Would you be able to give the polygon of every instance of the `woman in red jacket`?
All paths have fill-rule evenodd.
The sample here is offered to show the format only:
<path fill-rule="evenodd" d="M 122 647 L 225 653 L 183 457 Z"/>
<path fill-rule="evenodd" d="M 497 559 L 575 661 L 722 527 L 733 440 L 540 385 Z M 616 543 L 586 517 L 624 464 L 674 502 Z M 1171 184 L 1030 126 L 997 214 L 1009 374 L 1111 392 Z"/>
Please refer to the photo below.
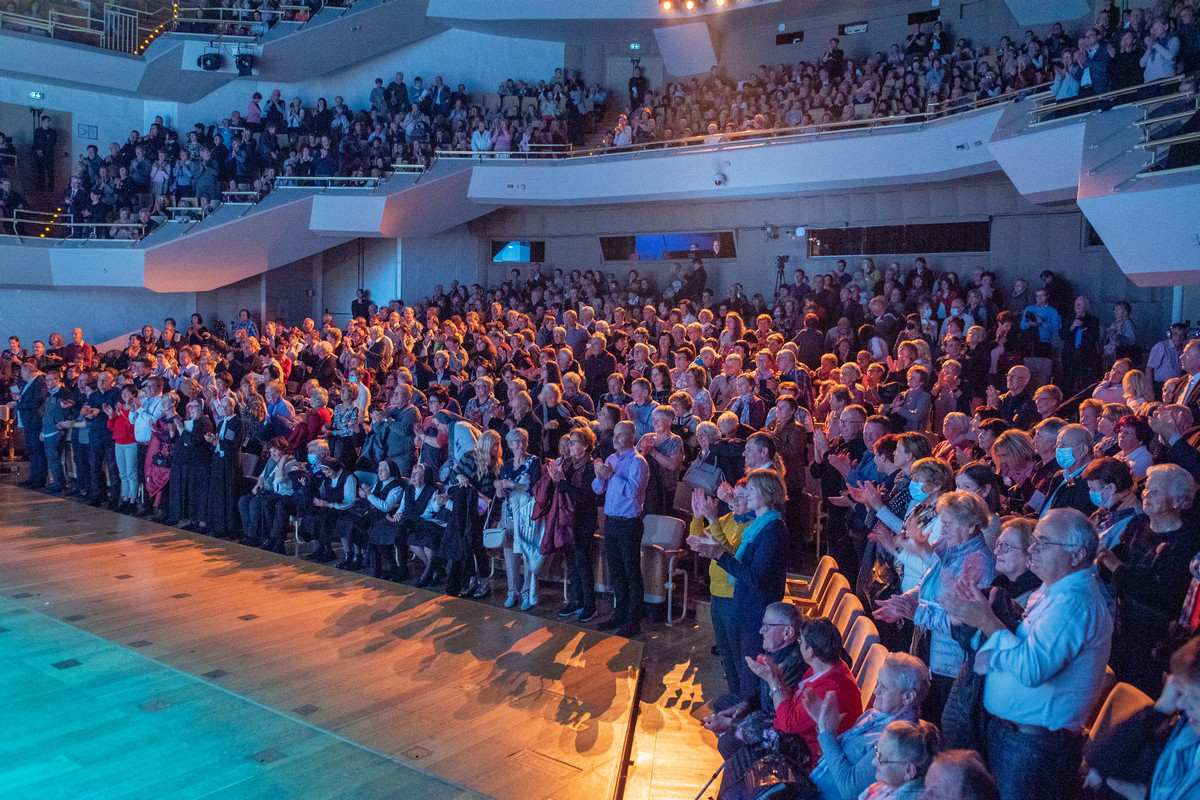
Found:
<path fill-rule="evenodd" d="M 121 485 L 121 502 L 118 510 L 123 513 L 131 511 L 136 505 L 139 485 L 137 463 L 137 444 L 129 413 L 139 405 L 137 389 L 130 383 L 121 388 L 121 402 L 114 407 L 106 404 L 102 408 L 108 418 L 107 425 L 113 435 L 115 446 L 115 453 Z"/>
<path fill-rule="evenodd" d="M 809 767 L 815 766 L 821 755 L 815 722 L 806 709 L 802 698 L 807 697 L 818 706 L 831 692 L 834 696 L 840 719 L 835 732 L 839 735 L 852 726 L 862 712 L 861 693 L 849 668 L 842 659 L 844 652 L 841 636 L 835 625 L 827 618 L 820 617 L 806 620 L 799 639 L 800 651 L 809 667 L 800 683 L 795 687 L 784 684 L 781 670 L 767 655 L 760 656 L 758 661 L 746 657 L 751 670 L 766 683 L 776 706 L 775 729 L 781 733 L 796 735 L 806 743 L 810 757 Z"/>

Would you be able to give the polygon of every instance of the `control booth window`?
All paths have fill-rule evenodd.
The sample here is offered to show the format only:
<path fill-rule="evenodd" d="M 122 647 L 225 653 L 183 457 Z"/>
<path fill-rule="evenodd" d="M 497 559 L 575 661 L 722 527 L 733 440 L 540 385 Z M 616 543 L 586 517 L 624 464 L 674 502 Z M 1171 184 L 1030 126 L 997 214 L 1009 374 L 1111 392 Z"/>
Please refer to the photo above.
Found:
<path fill-rule="evenodd" d="M 990 251 L 990 220 L 972 222 L 820 229 L 808 229 L 808 257 L 829 256 L 890 255 L 938 253 L 984 253 Z"/>
<path fill-rule="evenodd" d="M 508 262 L 523 263 L 540 263 L 545 261 L 545 241 L 522 241 L 492 240 L 491 246 L 492 258 L 492 263 L 504 263 Z"/>
<path fill-rule="evenodd" d="M 717 232 L 679 232 L 600 237 L 603 260 L 608 261 L 653 260 L 672 260 L 696 257 L 704 259 L 736 257 L 736 243 L 733 231 Z"/>

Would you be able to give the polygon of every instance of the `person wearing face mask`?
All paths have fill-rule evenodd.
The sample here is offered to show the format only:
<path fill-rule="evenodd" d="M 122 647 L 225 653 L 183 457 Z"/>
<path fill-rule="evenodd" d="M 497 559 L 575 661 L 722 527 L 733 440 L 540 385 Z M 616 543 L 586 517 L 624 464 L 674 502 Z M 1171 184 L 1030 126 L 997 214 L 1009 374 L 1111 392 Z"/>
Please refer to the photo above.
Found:
<path fill-rule="evenodd" d="M 1190 586 L 1189 562 L 1200 549 L 1200 527 L 1194 517 L 1186 516 L 1195 498 L 1196 484 L 1190 474 L 1176 465 L 1156 465 L 1149 469 L 1143 491 L 1143 513 L 1130 521 L 1119 542 L 1110 549 L 1101 547 L 1096 558 L 1103 579 L 1117 603 L 1117 624 L 1110 663 L 1120 680 L 1131 683 L 1153 697 L 1161 691 L 1165 659 L 1158 649 L 1167 642 L 1170 623 L 1176 619 Z"/>
<path fill-rule="evenodd" d="M 989 587 L 995 575 L 995 558 L 981 534 L 991 518 L 987 506 L 977 495 L 964 491 L 951 491 L 938 498 L 936 509 L 942 533 L 927 560 L 928 568 L 914 587 L 881 603 L 875 615 L 884 622 L 893 623 L 901 619 L 911 619 L 928 642 L 928 661 L 932 675 L 931 691 L 921 711 L 924 718 L 940 720 L 951 687 L 964 661 L 963 649 L 951 634 L 952 622 L 942 603 L 958 581 L 983 588 Z"/>
<path fill-rule="evenodd" d="M 1082 478 L 1082 473 L 1093 459 L 1092 436 L 1081 424 L 1066 425 L 1060 432 L 1056 443 L 1055 458 L 1061 469 L 1051 480 L 1046 502 L 1041 512 L 1043 517 L 1050 509 L 1073 508 L 1088 516 L 1096 509 L 1090 498 L 1087 484 Z"/>
<path fill-rule="evenodd" d="M 1089 499 L 1097 507 L 1091 518 L 1099 533 L 1101 546 L 1110 549 L 1119 542 L 1125 529 L 1134 517 L 1142 513 L 1141 504 L 1134 491 L 1133 475 L 1127 463 L 1119 459 L 1108 457 L 1093 459 L 1081 475 L 1089 488 Z"/>

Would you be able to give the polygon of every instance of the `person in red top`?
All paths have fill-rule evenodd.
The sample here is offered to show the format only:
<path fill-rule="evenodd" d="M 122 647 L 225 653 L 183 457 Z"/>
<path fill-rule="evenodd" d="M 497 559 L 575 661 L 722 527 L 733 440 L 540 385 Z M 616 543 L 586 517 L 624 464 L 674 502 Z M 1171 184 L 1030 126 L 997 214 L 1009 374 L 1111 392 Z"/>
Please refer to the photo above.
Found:
<path fill-rule="evenodd" d="M 136 506 L 139 484 L 137 465 L 137 444 L 130 413 L 140 405 L 137 390 L 131 383 L 121 388 L 121 402 L 115 407 L 105 404 L 102 409 L 108 418 L 107 425 L 113 436 L 115 447 L 115 452 L 121 486 L 121 502 L 118 510 L 124 513 Z"/>
<path fill-rule="evenodd" d="M 775 727 L 780 733 L 793 734 L 806 742 L 810 757 L 810 769 L 821 757 L 816 724 L 806 709 L 802 697 L 818 702 L 833 691 L 840 718 L 836 733 L 840 734 L 852 726 L 862 712 L 861 693 L 849 668 L 842 659 L 844 652 L 841 636 L 835 625 L 828 618 L 816 617 L 805 621 L 799 640 L 800 651 L 810 668 L 797 686 L 787 686 L 778 667 L 768 656 L 760 656 L 758 661 L 747 657 L 750 669 L 768 684 L 772 700 L 776 704 Z"/>

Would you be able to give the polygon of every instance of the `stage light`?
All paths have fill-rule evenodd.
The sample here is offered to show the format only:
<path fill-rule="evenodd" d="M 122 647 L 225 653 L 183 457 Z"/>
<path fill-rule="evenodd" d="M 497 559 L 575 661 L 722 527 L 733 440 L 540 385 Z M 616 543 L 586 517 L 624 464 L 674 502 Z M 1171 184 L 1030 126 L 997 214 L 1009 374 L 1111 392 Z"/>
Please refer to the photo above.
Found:
<path fill-rule="evenodd" d="M 670 11 L 673 6 L 671 0 L 664 0 L 661 4 L 664 11 Z"/>
<path fill-rule="evenodd" d="M 715 0 L 715 5 L 718 7 L 722 7 L 726 4 L 726 0 Z"/>
<path fill-rule="evenodd" d="M 254 55 L 245 53 L 241 53 L 236 56 L 235 61 L 239 76 L 252 76 L 256 60 Z"/>
<path fill-rule="evenodd" d="M 685 4 L 685 8 L 692 11 L 695 7 L 695 0 L 686 0 Z"/>

